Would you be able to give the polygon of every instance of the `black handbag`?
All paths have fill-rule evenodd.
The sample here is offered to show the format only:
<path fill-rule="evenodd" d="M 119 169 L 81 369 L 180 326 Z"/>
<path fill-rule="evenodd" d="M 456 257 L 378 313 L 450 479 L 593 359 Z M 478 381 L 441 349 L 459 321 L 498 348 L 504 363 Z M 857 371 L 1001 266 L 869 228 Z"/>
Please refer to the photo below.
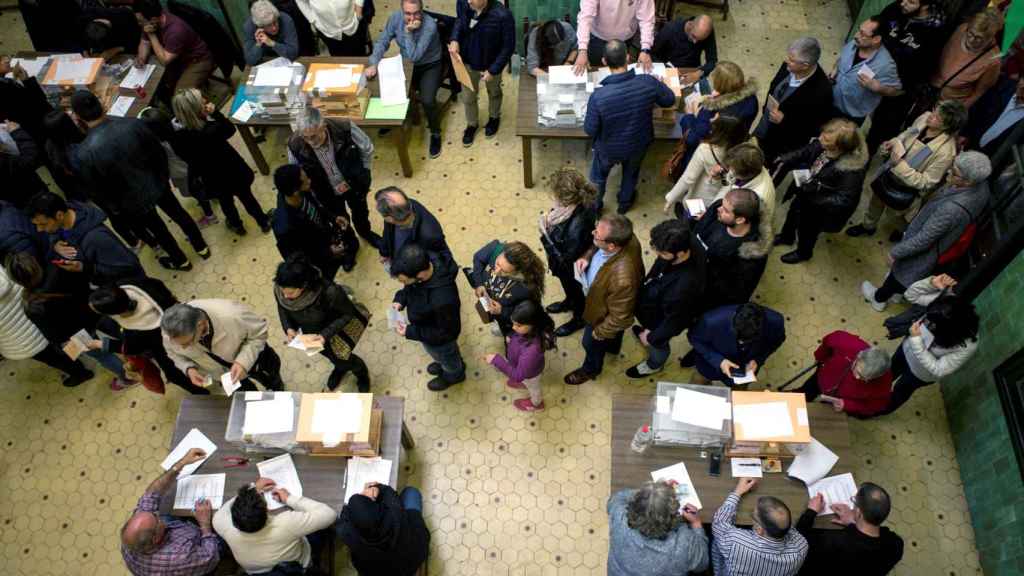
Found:
<path fill-rule="evenodd" d="M 879 172 L 870 185 L 873 192 L 886 206 L 898 211 L 907 210 L 922 191 L 904 183 L 891 172 L 894 162 L 887 161 L 880 167 Z M 915 169 L 921 165 L 932 153 L 932 149 L 926 145 L 908 160 L 908 164 Z M 910 148 L 908 147 L 901 158 L 901 162 L 909 154 Z"/>

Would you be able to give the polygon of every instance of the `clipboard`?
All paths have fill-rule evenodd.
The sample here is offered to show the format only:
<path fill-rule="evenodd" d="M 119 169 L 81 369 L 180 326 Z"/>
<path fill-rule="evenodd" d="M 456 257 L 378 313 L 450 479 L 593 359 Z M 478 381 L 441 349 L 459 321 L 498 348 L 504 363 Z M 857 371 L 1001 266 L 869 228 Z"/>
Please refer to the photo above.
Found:
<path fill-rule="evenodd" d="M 452 54 L 451 57 L 452 66 L 458 80 L 463 86 L 472 92 L 476 91 L 473 86 L 473 84 L 468 71 L 460 55 L 458 54 Z"/>

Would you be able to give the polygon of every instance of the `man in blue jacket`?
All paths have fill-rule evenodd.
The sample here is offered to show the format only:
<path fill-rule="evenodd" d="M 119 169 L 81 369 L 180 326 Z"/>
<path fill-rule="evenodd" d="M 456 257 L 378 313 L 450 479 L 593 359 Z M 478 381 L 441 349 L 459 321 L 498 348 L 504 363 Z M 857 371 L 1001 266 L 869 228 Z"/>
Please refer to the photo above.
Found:
<path fill-rule="evenodd" d="M 675 104 L 675 94 L 664 84 L 652 75 L 637 75 L 633 70 L 627 70 L 627 55 L 625 43 L 617 40 L 608 41 L 603 60 L 613 73 L 603 80 L 600 87 L 590 96 L 583 130 L 594 140 L 590 180 L 598 187 L 597 209 L 601 211 L 607 178 L 613 166 L 622 164 L 621 188 L 618 194 L 618 213 L 625 214 L 634 202 L 635 191 L 641 165 L 647 149 L 653 138 L 653 110 L 655 106 L 668 107 Z"/>
<path fill-rule="evenodd" d="M 729 386 L 744 390 L 747 384 L 737 385 L 733 378 L 741 375 L 749 377 L 757 372 L 771 354 L 781 346 L 786 337 L 783 316 L 776 311 L 749 302 L 744 304 L 723 306 L 708 312 L 686 333 L 693 349 L 681 362 L 684 367 L 696 366 L 697 371 L 693 377 L 693 382 L 703 384 L 709 381 L 720 381 Z"/>
<path fill-rule="evenodd" d="M 461 56 L 472 82 L 472 90 L 465 89 L 460 92 L 460 100 L 464 103 L 467 125 L 463 137 L 463 145 L 467 147 L 472 145 L 479 124 L 478 95 L 480 80 L 486 85 L 489 103 L 489 120 L 485 126 L 485 137 L 494 137 L 499 129 L 502 100 L 501 78 L 502 72 L 508 63 L 515 46 L 515 28 L 512 13 L 502 4 L 494 0 L 458 0 L 456 6 L 457 17 L 448 47 L 453 59 Z"/>

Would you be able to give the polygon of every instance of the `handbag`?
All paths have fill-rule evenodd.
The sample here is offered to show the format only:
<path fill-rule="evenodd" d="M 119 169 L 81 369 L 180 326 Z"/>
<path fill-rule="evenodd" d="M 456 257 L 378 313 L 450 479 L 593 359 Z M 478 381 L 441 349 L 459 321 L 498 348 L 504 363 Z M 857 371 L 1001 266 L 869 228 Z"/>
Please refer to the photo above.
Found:
<path fill-rule="evenodd" d="M 682 175 L 685 170 L 686 166 L 682 165 L 687 153 L 687 138 L 689 129 L 683 132 L 680 140 L 676 145 L 671 155 L 664 163 L 661 169 L 661 173 L 662 177 L 674 184 Z"/>
<path fill-rule="evenodd" d="M 491 324 L 494 320 L 493 315 L 484 307 L 479 298 L 475 300 L 474 308 L 483 324 Z M 497 256 L 500 255 L 504 248 L 504 244 L 498 240 L 489 258 L 489 262 L 490 266 L 494 266 Z M 471 268 L 464 268 L 463 271 L 471 287 L 475 290 L 479 286 L 473 279 Z"/>
<path fill-rule="evenodd" d="M 873 192 L 886 206 L 899 211 L 906 210 L 920 194 L 920 190 L 905 184 L 890 171 L 895 164 L 887 160 L 880 168 L 878 173 L 870 185 Z M 932 153 L 932 149 L 928 146 L 924 146 L 908 161 L 909 165 L 915 169 L 923 163 Z M 900 159 L 904 160 L 909 152 L 909 147 Z"/>
<path fill-rule="evenodd" d="M 347 321 L 340 331 L 331 336 L 328 342 L 331 353 L 336 357 L 342 360 L 348 360 L 365 331 L 367 327 L 370 315 L 369 311 L 363 304 L 353 302 L 355 313 Z"/>

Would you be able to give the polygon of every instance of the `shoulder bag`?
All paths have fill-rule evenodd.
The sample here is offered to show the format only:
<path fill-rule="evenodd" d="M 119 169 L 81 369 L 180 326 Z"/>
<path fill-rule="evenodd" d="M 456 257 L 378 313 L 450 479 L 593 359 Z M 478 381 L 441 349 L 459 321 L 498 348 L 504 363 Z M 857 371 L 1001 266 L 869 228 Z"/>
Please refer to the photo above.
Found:
<path fill-rule="evenodd" d="M 671 156 L 665 161 L 662 167 L 661 172 L 662 177 L 674 184 L 682 175 L 686 167 L 683 163 L 687 153 L 687 139 L 689 128 L 683 132 L 679 141 L 676 145 Z"/>
<path fill-rule="evenodd" d="M 934 87 L 927 81 L 918 87 L 912 104 L 901 126 L 904 127 L 909 125 L 915 119 L 926 111 L 932 110 L 940 98 L 942 92 L 954 79 L 984 56 L 989 53 L 991 46 L 988 46 L 979 54 L 973 58 L 948 78 L 938 87 Z"/>
<path fill-rule="evenodd" d="M 902 182 L 897 176 L 892 173 L 892 168 L 895 164 L 890 160 L 883 163 L 870 185 L 873 192 L 885 205 L 895 210 L 903 211 L 910 207 L 921 191 Z M 926 145 L 907 161 L 910 166 L 915 169 L 921 165 L 934 151 Z M 900 160 L 905 159 L 909 151 L 909 147 L 904 153 Z"/>

